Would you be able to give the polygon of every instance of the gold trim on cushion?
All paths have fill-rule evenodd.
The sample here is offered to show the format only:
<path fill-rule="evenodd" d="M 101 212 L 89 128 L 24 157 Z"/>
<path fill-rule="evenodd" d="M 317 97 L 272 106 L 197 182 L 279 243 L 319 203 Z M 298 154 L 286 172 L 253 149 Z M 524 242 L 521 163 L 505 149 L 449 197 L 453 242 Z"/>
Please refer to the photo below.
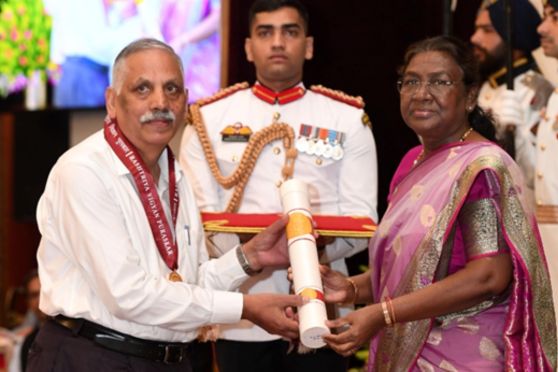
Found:
<path fill-rule="evenodd" d="M 536 216 L 538 224 L 558 224 L 558 205 L 536 205 Z"/>

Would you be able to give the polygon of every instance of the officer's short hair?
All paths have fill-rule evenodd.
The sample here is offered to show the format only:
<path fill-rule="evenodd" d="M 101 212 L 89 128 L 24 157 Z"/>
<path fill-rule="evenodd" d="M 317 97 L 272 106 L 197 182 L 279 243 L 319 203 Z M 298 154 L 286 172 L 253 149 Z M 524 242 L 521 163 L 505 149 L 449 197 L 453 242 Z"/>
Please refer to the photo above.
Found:
<path fill-rule="evenodd" d="M 250 32 L 255 18 L 258 13 L 265 12 L 271 12 L 279 9 L 285 7 L 290 7 L 296 9 L 303 21 L 304 30 L 306 34 L 308 34 L 309 16 L 307 9 L 304 4 L 297 0 L 256 0 L 251 6 L 249 12 L 249 32 Z"/>

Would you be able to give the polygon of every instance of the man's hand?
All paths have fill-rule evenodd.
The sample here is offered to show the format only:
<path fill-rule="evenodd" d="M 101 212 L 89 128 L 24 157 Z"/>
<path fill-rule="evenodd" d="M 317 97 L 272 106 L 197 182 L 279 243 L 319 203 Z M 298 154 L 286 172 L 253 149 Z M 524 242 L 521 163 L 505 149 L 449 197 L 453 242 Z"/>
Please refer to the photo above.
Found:
<path fill-rule="evenodd" d="M 247 242 L 255 236 L 255 234 L 251 233 L 239 233 L 235 234 L 237 235 L 241 244 L 245 244 Z"/>
<path fill-rule="evenodd" d="M 317 237 L 316 242 L 318 249 L 324 249 L 327 245 L 331 244 L 335 241 L 335 237 L 327 236 L 321 236 L 321 235 Z"/>
<path fill-rule="evenodd" d="M 250 240 L 242 246 L 243 251 L 252 269 L 257 271 L 264 267 L 273 266 L 286 267 L 289 263 L 288 249 L 285 228 L 288 222 L 288 216 L 285 215 L 260 233 L 256 235 Z"/>
<path fill-rule="evenodd" d="M 295 339 L 299 337 L 298 323 L 293 316 L 292 307 L 303 305 L 303 299 L 299 296 L 294 295 L 272 294 L 255 294 L 253 295 L 244 295 L 242 318 L 250 321 L 266 330 L 267 332 L 291 339 Z"/>

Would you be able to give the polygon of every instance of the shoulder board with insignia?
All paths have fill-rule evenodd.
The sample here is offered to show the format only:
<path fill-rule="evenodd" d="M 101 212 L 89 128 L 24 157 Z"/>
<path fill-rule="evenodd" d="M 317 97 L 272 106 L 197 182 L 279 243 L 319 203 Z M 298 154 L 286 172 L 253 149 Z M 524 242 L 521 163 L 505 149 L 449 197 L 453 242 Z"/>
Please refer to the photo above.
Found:
<path fill-rule="evenodd" d="M 361 96 L 352 96 L 348 95 L 341 91 L 328 88 L 321 85 L 311 85 L 310 90 L 316 93 L 324 95 L 337 101 L 339 101 L 360 109 L 364 108 L 365 104 Z"/>
<path fill-rule="evenodd" d="M 530 103 L 531 107 L 536 110 L 538 110 L 545 106 L 550 96 L 554 90 L 554 88 L 550 82 L 539 73 L 534 73 L 530 74 L 525 74 L 521 82 L 535 93 Z"/>
<path fill-rule="evenodd" d="M 366 127 L 372 128 L 372 123 L 367 113 L 365 112 L 364 111 L 361 119 L 363 124 L 363 125 L 368 126 Z"/>
<path fill-rule="evenodd" d="M 243 83 L 238 83 L 220 90 L 213 95 L 205 98 L 200 99 L 195 103 L 200 107 L 217 101 L 229 96 L 235 93 L 235 92 L 249 88 L 249 84 L 246 82 L 241 82 Z"/>

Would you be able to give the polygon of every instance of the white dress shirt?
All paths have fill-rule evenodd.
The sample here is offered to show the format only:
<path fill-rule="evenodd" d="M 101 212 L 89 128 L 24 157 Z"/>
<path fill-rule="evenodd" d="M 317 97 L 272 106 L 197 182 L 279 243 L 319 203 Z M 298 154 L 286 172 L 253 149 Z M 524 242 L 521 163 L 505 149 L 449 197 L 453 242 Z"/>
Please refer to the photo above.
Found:
<path fill-rule="evenodd" d="M 343 144 L 344 156 L 340 161 L 299 152 L 295 162 L 293 178 L 300 179 L 308 184 L 312 213 L 336 215 L 366 215 L 377 221 L 377 164 L 375 144 L 372 132 L 368 126 L 363 124 L 363 110 L 309 90 L 299 99 L 283 105 L 267 103 L 256 97 L 250 89 L 244 89 L 200 108 L 222 174 L 230 175 L 238 164 L 247 143 L 223 142 L 220 133 L 226 126 L 238 123 L 249 126 L 254 134 L 272 123 L 275 112 L 280 114 L 278 121 L 289 124 L 297 136 L 301 124 L 343 132 L 346 136 Z M 275 141 L 265 146 L 246 185 L 238 213 L 282 213 L 282 208 L 278 186 L 282 180 L 281 172 L 285 158 L 285 152 L 281 141 Z M 200 209 L 206 211 L 224 211 L 234 190 L 226 190 L 219 185 L 211 173 L 193 126 L 188 126 L 184 132 L 180 153 L 180 161 L 192 185 Z M 321 261 L 330 263 L 333 269 L 346 273 L 347 269 L 344 259 L 367 248 L 368 239 L 337 239 L 327 246 L 321 256 Z M 240 288 L 245 293 L 271 292 L 276 293 L 288 293 L 290 284 L 285 270 L 268 270 L 248 279 Z M 221 327 L 221 337 L 225 339 L 247 341 L 266 341 L 279 338 L 244 320 L 235 326 L 229 325 Z M 215 234 L 210 238 L 213 245 L 209 247 L 221 254 L 234 247 L 238 240 L 236 234 Z"/>
<path fill-rule="evenodd" d="M 51 317 L 60 314 L 70 317 L 82 318 L 139 338 L 165 341 L 186 342 L 196 338 L 198 327 L 212 323 L 232 323 L 239 321 L 242 311 L 242 294 L 226 292 L 238 286 L 246 277 L 233 251 L 217 260 L 208 260 L 199 213 L 192 192 L 177 163 L 176 174 L 180 201 L 177 219 L 176 234 L 178 249 L 178 272 L 185 282 L 172 282 L 168 280 L 169 270 L 159 253 L 131 174 L 114 153 L 99 131 L 61 156 L 49 175 L 45 191 L 38 204 L 37 219 L 42 238 L 37 254 L 41 284 L 40 309 Z M 164 150 L 159 160 L 161 175 L 157 188 L 169 221 L 167 156 Z"/>

